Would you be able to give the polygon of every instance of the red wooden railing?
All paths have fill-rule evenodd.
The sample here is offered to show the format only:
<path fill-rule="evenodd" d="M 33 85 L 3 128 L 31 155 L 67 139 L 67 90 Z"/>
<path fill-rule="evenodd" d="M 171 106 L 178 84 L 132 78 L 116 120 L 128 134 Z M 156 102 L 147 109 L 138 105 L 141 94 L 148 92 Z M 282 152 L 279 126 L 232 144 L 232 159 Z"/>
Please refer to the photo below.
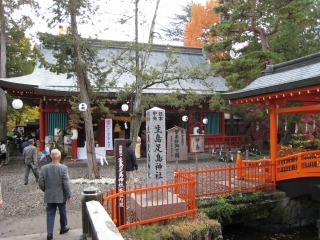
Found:
<path fill-rule="evenodd" d="M 278 158 L 276 161 L 276 181 L 298 178 L 307 177 L 320 177 L 320 150 L 311 151 L 303 152 L 296 154 L 284 157 Z"/>
<path fill-rule="evenodd" d="M 282 180 L 305 177 L 320 177 L 320 150 L 315 151 L 308 151 L 277 159 L 274 165 L 270 159 L 252 160 L 242 160 L 241 154 L 238 154 L 237 160 L 235 165 L 227 165 L 223 167 L 214 167 L 209 169 L 191 170 L 174 170 L 174 182 L 161 185 L 137 185 L 133 188 L 123 192 L 116 193 L 114 189 L 109 192 L 103 194 L 103 205 L 113 220 L 117 225 L 119 230 L 130 227 L 185 216 L 195 219 L 196 215 L 196 197 L 229 193 L 237 191 L 255 190 L 266 189 L 275 190 L 276 182 Z M 121 212 L 120 205 L 125 198 L 125 211 Z"/>
<path fill-rule="evenodd" d="M 254 190 L 266 189 L 275 190 L 275 183 L 272 179 L 272 170 L 274 166 L 269 162 L 266 164 L 262 164 L 261 165 L 262 161 L 250 161 L 253 162 L 260 162 L 256 164 L 249 164 L 245 163 L 239 166 L 237 165 L 230 165 L 222 167 L 214 167 L 209 169 L 191 170 L 184 170 L 175 172 L 175 176 L 195 177 L 197 179 L 196 192 L 197 197 L 214 195 L 223 194 L 239 191 Z"/>
<path fill-rule="evenodd" d="M 195 219 L 196 215 L 196 197 L 229 193 L 239 191 L 267 189 L 275 190 L 275 182 L 272 177 L 274 167 L 269 160 L 242 160 L 240 163 L 238 160 L 236 165 L 230 165 L 222 167 L 214 167 L 209 169 L 191 170 L 174 170 L 174 182 L 161 185 L 135 185 L 134 188 L 122 192 L 116 193 L 114 189 L 103 194 L 103 205 L 114 222 L 118 227 L 119 230 L 139 225 L 185 216 Z M 124 209 L 121 210 L 119 205 L 124 202 Z"/>
<path fill-rule="evenodd" d="M 195 219 L 196 215 L 195 185 L 196 183 L 194 178 L 181 176 L 173 183 L 168 183 L 161 185 L 140 185 L 122 192 L 116 193 L 114 189 L 107 193 L 103 194 L 103 204 L 105 208 L 115 224 L 117 225 L 119 230 L 131 227 L 175 218 L 185 216 Z M 121 209 L 120 204 L 124 201 L 124 208 Z"/>
<path fill-rule="evenodd" d="M 215 148 L 213 149 L 221 148 L 230 150 L 232 148 L 238 148 L 240 149 L 245 143 L 246 136 L 244 135 L 226 136 L 226 135 L 206 134 L 205 137 L 204 143 L 206 148 Z"/>

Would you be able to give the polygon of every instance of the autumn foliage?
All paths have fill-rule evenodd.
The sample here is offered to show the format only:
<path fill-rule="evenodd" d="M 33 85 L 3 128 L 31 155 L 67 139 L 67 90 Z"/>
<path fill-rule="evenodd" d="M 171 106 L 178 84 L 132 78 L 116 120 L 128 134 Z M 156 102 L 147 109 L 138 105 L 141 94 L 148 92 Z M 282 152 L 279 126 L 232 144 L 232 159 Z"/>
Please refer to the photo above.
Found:
<path fill-rule="evenodd" d="M 211 43 L 216 39 L 210 36 L 210 29 L 213 24 L 219 22 L 219 16 L 213 12 L 213 6 L 219 5 L 218 4 L 217 0 L 207 0 L 206 5 L 204 6 L 200 4 L 193 4 L 191 11 L 191 21 L 186 24 L 184 35 L 184 46 L 202 47 L 207 43 Z"/>

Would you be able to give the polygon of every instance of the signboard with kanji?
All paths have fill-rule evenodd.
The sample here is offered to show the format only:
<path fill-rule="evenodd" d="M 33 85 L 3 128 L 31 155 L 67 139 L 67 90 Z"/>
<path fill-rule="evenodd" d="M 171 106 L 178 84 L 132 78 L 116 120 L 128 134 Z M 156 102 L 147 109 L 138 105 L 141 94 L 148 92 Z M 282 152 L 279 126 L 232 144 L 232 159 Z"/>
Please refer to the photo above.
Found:
<path fill-rule="evenodd" d="M 165 110 L 155 107 L 146 111 L 146 139 L 147 149 L 146 147 L 147 155 L 147 179 L 148 183 L 165 182 L 166 180 L 166 142 L 165 135 L 166 137 L 165 120 Z"/>
<path fill-rule="evenodd" d="M 124 139 L 115 139 L 115 163 L 116 189 L 116 193 L 125 191 L 126 187 L 126 140 Z M 117 220 L 118 218 L 120 223 L 125 224 L 126 208 L 126 199 L 125 195 L 120 195 L 116 202 L 118 211 L 117 212 Z M 120 227 L 121 224 L 118 223 Z"/>
<path fill-rule="evenodd" d="M 167 130 L 167 161 L 187 160 L 187 151 L 186 132 L 187 130 L 183 128 L 176 126 L 172 128 Z"/>
<path fill-rule="evenodd" d="M 190 152 L 193 153 L 200 153 L 204 152 L 204 134 L 190 134 Z"/>
<path fill-rule="evenodd" d="M 112 124 L 113 126 L 112 122 L 112 119 L 105 119 L 105 150 L 113 150 L 112 132 L 113 131 Z"/>

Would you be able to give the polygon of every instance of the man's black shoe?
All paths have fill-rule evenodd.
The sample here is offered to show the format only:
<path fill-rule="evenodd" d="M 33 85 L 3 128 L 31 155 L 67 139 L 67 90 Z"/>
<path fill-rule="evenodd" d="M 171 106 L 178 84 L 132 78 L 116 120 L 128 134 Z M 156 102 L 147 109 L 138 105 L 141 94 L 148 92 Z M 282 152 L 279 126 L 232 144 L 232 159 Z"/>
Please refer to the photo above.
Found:
<path fill-rule="evenodd" d="M 29 182 L 25 182 L 24 185 L 27 185 L 28 183 Z"/>
<path fill-rule="evenodd" d="M 64 234 L 68 232 L 70 229 L 69 227 L 64 228 L 66 229 L 60 230 L 60 234 Z"/>
<path fill-rule="evenodd" d="M 47 240 L 52 240 L 53 238 L 53 234 L 48 234 L 47 236 Z"/>

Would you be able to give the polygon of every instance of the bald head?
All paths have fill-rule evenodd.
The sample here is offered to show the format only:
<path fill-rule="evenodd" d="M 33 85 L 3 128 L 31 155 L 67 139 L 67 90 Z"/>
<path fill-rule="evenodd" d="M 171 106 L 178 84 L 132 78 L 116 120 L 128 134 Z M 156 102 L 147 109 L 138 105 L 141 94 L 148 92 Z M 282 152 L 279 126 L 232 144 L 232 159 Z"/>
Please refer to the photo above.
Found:
<path fill-rule="evenodd" d="M 61 158 L 61 152 L 57 149 L 52 149 L 51 153 L 50 157 L 51 156 L 53 162 L 59 162 Z"/>

